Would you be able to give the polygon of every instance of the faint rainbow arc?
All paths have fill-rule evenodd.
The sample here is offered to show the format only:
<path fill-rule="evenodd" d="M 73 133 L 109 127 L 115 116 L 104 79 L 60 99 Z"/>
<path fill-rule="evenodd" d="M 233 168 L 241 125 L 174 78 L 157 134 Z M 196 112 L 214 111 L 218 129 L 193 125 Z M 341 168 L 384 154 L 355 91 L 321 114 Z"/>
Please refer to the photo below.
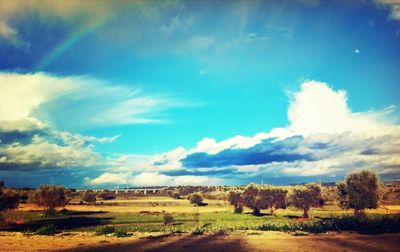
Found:
<path fill-rule="evenodd" d="M 113 14 L 107 14 L 103 18 L 93 21 L 89 24 L 70 35 L 68 38 L 58 45 L 52 50 L 34 67 L 34 71 L 42 71 L 53 62 L 67 50 L 75 45 L 87 35 L 99 29 L 110 20 L 113 16 Z"/>

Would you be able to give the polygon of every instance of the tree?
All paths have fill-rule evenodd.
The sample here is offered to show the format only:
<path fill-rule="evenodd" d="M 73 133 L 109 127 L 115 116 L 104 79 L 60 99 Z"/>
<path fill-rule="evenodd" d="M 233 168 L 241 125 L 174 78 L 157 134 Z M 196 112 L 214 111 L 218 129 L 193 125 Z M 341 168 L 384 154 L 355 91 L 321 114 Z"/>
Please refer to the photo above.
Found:
<path fill-rule="evenodd" d="M 82 199 L 83 201 L 91 204 L 96 202 L 96 196 L 93 192 L 87 191 L 86 191 L 83 196 Z"/>
<path fill-rule="evenodd" d="M 31 195 L 31 201 L 39 206 L 45 207 L 46 208 L 48 213 L 52 214 L 56 212 L 56 207 L 61 207 L 65 206 L 68 202 L 66 195 L 65 189 L 63 186 L 41 185 L 39 188 L 34 191 Z"/>
<path fill-rule="evenodd" d="M 4 189 L 4 181 L 0 181 L 0 213 L 2 213 L 7 210 L 17 208 L 19 203 L 19 195 L 14 192 L 10 190 Z"/>
<path fill-rule="evenodd" d="M 346 177 L 345 183 L 339 183 L 337 188 L 339 197 L 339 206 L 345 209 L 354 209 L 354 214 L 357 216 L 362 216 L 365 214 L 364 209 L 375 209 L 378 207 L 381 194 L 380 185 L 380 180 L 378 175 L 371 171 L 365 170 L 357 173 L 353 173 Z"/>
<path fill-rule="evenodd" d="M 272 214 L 274 214 L 275 209 L 279 209 L 278 208 L 282 209 L 286 209 L 287 205 L 286 200 L 287 191 L 282 189 L 277 188 L 273 188 L 271 189 L 272 197 L 272 202 L 269 208 L 270 208 L 271 215 Z"/>
<path fill-rule="evenodd" d="M 188 197 L 189 201 L 193 204 L 195 204 L 199 206 L 203 204 L 203 197 L 199 194 L 196 193 L 192 194 Z"/>
<path fill-rule="evenodd" d="M 228 195 L 228 200 L 230 204 L 234 206 L 234 213 L 242 213 L 243 209 L 243 199 L 240 192 L 230 191 Z"/>
<path fill-rule="evenodd" d="M 302 189 L 294 189 L 290 199 L 291 204 L 298 208 L 299 208 L 303 210 L 303 217 L 308 219 L 309 215 L 309 211 L 311 207 L 319 207 L 324 205 L 324 200 L 321 193 L 321 187 L 317 185 L 306 185 L 306 187 Z"/>
<path fill-rule="evenodd" d="M 269 209 L 272 214 L 276 208 L 286 208 L 286 197 L 287 191 L 282 189 L 269 187 L 265 188 L 260 188 L 253 184 L 250 184 L 241 195 L 244 205 L 252 209 L 254 215 L 260 215 L 260 211 L 263 209 Z"/>
<path fill-rule="evenodd" d="M 252 209 L 254 215 L 260 215 L 260 210 L 259 201 L 257 197 L 258 195 L 259 189 L 253 184 L 249 184 L 251 185 L 248 185 L 242 194 L 242 197 L 244 205 Z"/>

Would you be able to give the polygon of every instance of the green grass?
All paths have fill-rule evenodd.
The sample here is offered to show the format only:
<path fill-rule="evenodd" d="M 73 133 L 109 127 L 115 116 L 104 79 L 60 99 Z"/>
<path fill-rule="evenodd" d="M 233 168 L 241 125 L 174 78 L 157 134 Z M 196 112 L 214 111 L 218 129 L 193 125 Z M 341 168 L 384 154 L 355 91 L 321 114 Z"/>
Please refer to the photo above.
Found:
<path fill-rule="evenodd" d="M 52 217 L 45 217 L 42 212 L 16 211 L 16 210 L 4 213 L 3 218 L 11 222 L 22 222 L 26 224 L 41 222 L 40 225 L 55 224 L 59 230 L 72 231 L 82 231 L 95 232 L 99 233 L 102 229 L 111 226 L 118 230 L 120 237 L 127 233 L 140 232 L 150 232 L 197 233 L 197 231 L 208 232 L 213 232 L 239 230 L 275 230 L 292 232 L 297 230 L 304 231 L 303 229 L 316 230 L 326 230 L 317 225 L 334 225 L 331 223 L 315 224 L 316 222 L 326 219 L 338 218 L 342 216 L 349 216 L 352 211 L 344 211 L 335 206 L 328 206 L 324 208 L 311 210 L 310 215 L 315 219 L 300 224 L 291 220 L 295 217 L 302 217 L 302 212 L 292 207 L 284 210 L 280 210 L 276 211 L 276 215 L 266 215 L 257 217 L 249 214 L 250 210 L 246 209 L 245 213 L 239 214 L 234 214 L 232 210 L 226 211 L 208 212 L 221 206 L 222 210 L 227 209 L 228 204 L 221 201 L 206 201 L 210 205 L 202 207 L 195 208 L 186 200 L 179 200 L 171 201 L 168 197 L 164 202 L 162 198 L 158 201 L 149 198 L 149 202 L 133 202 L 132 200 L 128 202 L 117 202 L 118 206 L 124 206 L 129 203 L 130 206 L 147 205 L 174 205 L 176 210 L 170 214 L 174 217 L 174 225 L 163 225 L 163 213 L 158 206 L 154 212 L 151 207 L 143 207 L 145 211 L 133 213 L 115 212 L 71 212 L 65 211 Z M 66 222 L 71 223 L 68 218 L 80 218 L 78 217 L 87 218 L 90 222 L 94 219 L 98 221 L 93 224 L 65 227 L 60 222 Z M 372 218 L 379 218 L 383 216 L 382 214 L 369 214 L 368 216 Z M 379 225 L 379 222 L 370 222 L 364 225 Z M 198 222 L 194 216 L 197 213 L 199 214 Z"/>

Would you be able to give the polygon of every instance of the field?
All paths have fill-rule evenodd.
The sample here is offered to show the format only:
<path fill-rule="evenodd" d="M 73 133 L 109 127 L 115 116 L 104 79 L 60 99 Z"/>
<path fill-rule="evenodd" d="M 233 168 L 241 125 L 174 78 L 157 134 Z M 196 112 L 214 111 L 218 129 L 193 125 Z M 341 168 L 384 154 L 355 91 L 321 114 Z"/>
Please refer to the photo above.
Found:
<path fill-rule="evenodd" d="M 99 201 L 91 205 L 83 204 L 73 201 L 55 216 L 45 216 L 42 210 L 31 204 L 20 204 L 19 208 L 5 213 L 3 217 L 5 223 L 0 229 L 1 251 L 69 250 L 82 251 L 86 250 L 101 251 L 138 251 L 157 250 L 182 251 L 189 247 L 193 251 L 213 250 L 216 245 L 223 251 L 277 251 L 318 251 L 325 247 L 328 251 L 359 250 L 389 251 L 400 245 L 400 233 L 389 233 L 369 235 L 352 232 L 314 231 L 314 229 L 294 230 L 307 223 L 312 223 L 319 220 L 328 220 L 352 215 L 352 211 L 345 211 L 330 203 L 322 208 L 311 208 L 311 220 L 301 220 L 302 212 L 294 208 L 278 209 L 273 216 L 265 212 L 260 216 L 253 216 L 248 208 L 241 214 L 234 214 L 230 205 L 226 201 L 205 199 L 206 206 L 195 206 L 185 199 L 175 199 L 163 196 L 153 196 L 151 197 L 118 197 L 113 200 Z M 386 204 L 377 209 L 367 211 L 368 218 L 381 218 L 386 215 L 396 219 L 400 213 L 400 205 L 392 205 Z M 50 225 L 57 230 L 53 236 L 37 235 L 37 230 Z M 163 225 L 163 213 L 171 213 L 175 221 L 171 225 Z M 107 235 L 107 227 L 112 227 L 112 231 Z"/>

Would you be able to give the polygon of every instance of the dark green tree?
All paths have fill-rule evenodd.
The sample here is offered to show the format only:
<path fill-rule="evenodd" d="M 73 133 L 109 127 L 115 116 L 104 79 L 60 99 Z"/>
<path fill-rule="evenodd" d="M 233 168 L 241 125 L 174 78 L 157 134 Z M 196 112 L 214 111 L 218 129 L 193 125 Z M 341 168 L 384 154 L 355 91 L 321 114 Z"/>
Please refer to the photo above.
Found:
<path fill-rule="evenodd" d="M 339 206 L 344 209 L 354 209 L 354 214 L 357 216 L 363 216 L 365 213 L 365 209 L 375 209 L 379 206 L 379 202 L 381 195 L 381 186 L 380 180 L 378 175 L 372 171 L 364 170 L 364 171 L 353 173 L 347 176 L 344 183 L 339 183 L 337 188 L 339 197 Z"/>

